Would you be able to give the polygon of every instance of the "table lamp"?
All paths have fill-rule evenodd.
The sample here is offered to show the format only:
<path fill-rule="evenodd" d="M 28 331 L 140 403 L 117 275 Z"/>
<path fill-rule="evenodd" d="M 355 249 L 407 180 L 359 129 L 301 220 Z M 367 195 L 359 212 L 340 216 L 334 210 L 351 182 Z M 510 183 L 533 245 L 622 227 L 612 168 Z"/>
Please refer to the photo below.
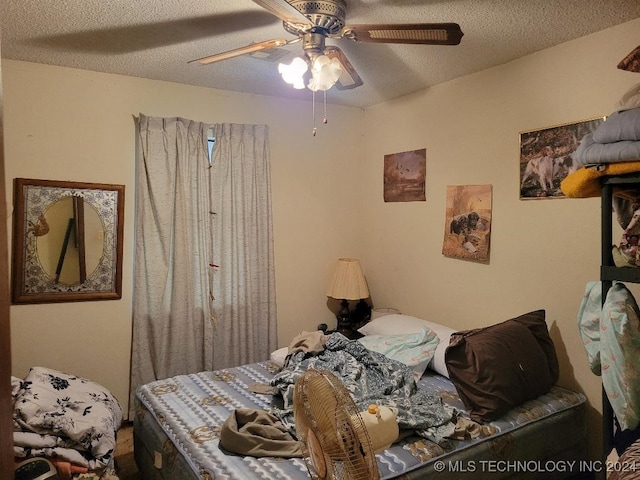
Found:
<path fill-rule="evenodd" d="M 354 312 L 360 312 L 364 310 L 370 310 L 364 299 L 369 298 L 369 292 L 366 281 L 361 268 L 359 260 L 350 258 L 339 258 L 337 266 L 334 275 L 327 290 L 326 296 L 336 299 L 341 300 L 341 307 L 337 315 L 337 330 L 343 332 L 348 332 L 353 331 L 352 313 L 349 309 L 349 300 L 360 300 Z M 366 320 L 363 317 L 361 321 Z"/>

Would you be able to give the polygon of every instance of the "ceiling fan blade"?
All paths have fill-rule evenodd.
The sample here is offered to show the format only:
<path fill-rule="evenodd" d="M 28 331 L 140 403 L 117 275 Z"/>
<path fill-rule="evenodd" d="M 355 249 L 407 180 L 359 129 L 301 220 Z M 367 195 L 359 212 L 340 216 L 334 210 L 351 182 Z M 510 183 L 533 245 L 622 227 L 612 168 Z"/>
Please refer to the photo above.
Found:
<path fill-rule="evenodd" d="M 252 0 L 285 22 L 293 24 L 300 25 L 307 27 L 312 27 L 313 23 L 302 13 L 294 7 L 284 0 Z"/>
<path fill-rule="evenodd" d="M 352 89 L 363 85 L 363 81 L 354 68 L 341 49 L 334 46 L 327 46 L 323 53 L 331 59 L 337 58 L 342 67 L 342 70 L 339 78 L 335 85 L 338 90 L 345 90 Z"/>
<path fill-rule="evenodd" d="M 459 25 L 455 23 L 436 23 L 434 24 L 382 24 L 372 25 L 362 24 L 345 26 L 343 30 L 343 36 L 351 39 L 357 42 L 367 42 L 413 44 L 442 45 L 455 45 L 459 44 L 463 35 Z"/>
<path fill-rule="evenodd" d="M 277 48 L 294 42 L 283 39 L 273 39 L 271 40 L 254 43 L 235 49 L 194 60 L 189 61 L 188 63 L 192 63 L 197 62 L 203 65 L 205 65 L 233 58 L 239 56 L 263 50 Z M 298 41 L 300 39 L 294 39 L 294 41 Z"/>
<path fill-rule="evenodd" d="M 107 27 L 96 30 L 87 30 L 61 34 L 36 37 L 27 41 L 29 44 L 44 48 L 114 55 L 128 53 L 190 42 L 257 27 L 270 25 L 277 21 L 268 11 L 243 10 L 232 13 L 213 14 L 208 16 L 177 19 L 145 24 L 135 24 L 118 27 Z"/>

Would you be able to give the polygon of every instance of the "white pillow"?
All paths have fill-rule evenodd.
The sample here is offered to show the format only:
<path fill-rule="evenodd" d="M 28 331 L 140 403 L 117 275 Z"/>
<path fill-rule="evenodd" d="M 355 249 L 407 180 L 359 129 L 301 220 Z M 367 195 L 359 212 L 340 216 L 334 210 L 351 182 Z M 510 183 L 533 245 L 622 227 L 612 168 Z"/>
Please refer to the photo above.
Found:
<path fill-rule="evenodd" d="M 416 317 L 402 314 L 391 314 L 378 317 L 372 320 L 359 329 L 358 331 L 365 335 L 384 335 L 407 334 L 420 332 L 425 325 L 425 321 Z"/>
<path fill-rule="evenodd" d="M 270 355 L 270 359 L 275 363 L 281 367 L 285 364 L 284 363 L 285 359 L 288 354 L 288 347 L 284 347 L 272 352 Z"/>
<path fill-rule="evenodd" d="M 420 332 L 407 334 L 383 335 L 368 335 L 361 337 L 358 341 L 363 344 L 366 348 L 384 355 L 389 358 L 403 363 L 411 368 L 416 382 L 420 379 L 432 360 L 436 349 L 439 344 L 439 339 L 434 331 L 424 326 Z"/>
<path fill-rule="evenodd" d="M 445 351 L 448 345 L 451 335 L 457 331 L 449 327 L 408 315 L 400 314 L 383 315 L 373 320 L 357 330 L 364 335 L 387 335 L 417 333 L 421 331 L 425 326 L 431 329 L 437 334 L 440 341 L 433 358 L 428 367 L 429 368 L 448 378 L 449 376 L 446 366 L 445 359 Z"/>

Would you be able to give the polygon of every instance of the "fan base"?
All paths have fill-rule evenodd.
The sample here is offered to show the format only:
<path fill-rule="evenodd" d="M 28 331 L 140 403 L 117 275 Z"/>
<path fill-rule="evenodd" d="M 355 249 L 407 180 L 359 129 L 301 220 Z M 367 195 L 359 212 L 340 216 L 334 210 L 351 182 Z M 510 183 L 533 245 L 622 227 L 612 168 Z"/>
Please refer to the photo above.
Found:
<path fill-rule="evenodd" d="M 344 0 L 318 0 L 314 1 L 304 0 L 294 0 L 289 3 L 295 8 L 306 16 L 315 26 L 312 30 L 320 30 L 327 35 L 331 35 L 339 33 L 345 27 L 346 8 L 346 4 Z M 294 35 L 300 35 L 306 32 L 295 25 L 283 21 L 285 30 Z"/>

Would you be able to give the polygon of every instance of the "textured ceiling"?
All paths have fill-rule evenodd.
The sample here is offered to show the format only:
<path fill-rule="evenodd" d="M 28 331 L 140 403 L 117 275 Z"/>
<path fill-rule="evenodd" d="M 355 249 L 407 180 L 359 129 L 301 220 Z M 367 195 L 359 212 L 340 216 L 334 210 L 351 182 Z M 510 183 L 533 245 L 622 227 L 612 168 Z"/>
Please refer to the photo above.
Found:
<path fill-rule="evenodd" d="M 267 39 L 293 37 L 284 31 L 280 20 L 250 0 L 4 0 L 0 3 L 1 49 L 3 58 L 50 64 L 228 90 L 311 100 L 310 90 L 297 91 L 283 83 L 277 72 L 277 62 L 244 56 L 205 66 L 186 63 L 191 60 Z M 364 81 L 363 86 L 348 91 L 328 90 L 328 103 L 366 107 L 516 59 L 527 54 L 640 17 L 640 0 L 347 0 L 346 24 L 454 22 L 460 24 L 464 36 L 459 46 L 393 45 L 351 42 L 347 39 L 327 40 L 327 45 L 335 43 L 343 50 Z M 280 48 L 288 54 L 281 61 L 287 61 L 303 52 L 299 43 Z M 621 59 L 629 52 L 618 52 Z"/>

